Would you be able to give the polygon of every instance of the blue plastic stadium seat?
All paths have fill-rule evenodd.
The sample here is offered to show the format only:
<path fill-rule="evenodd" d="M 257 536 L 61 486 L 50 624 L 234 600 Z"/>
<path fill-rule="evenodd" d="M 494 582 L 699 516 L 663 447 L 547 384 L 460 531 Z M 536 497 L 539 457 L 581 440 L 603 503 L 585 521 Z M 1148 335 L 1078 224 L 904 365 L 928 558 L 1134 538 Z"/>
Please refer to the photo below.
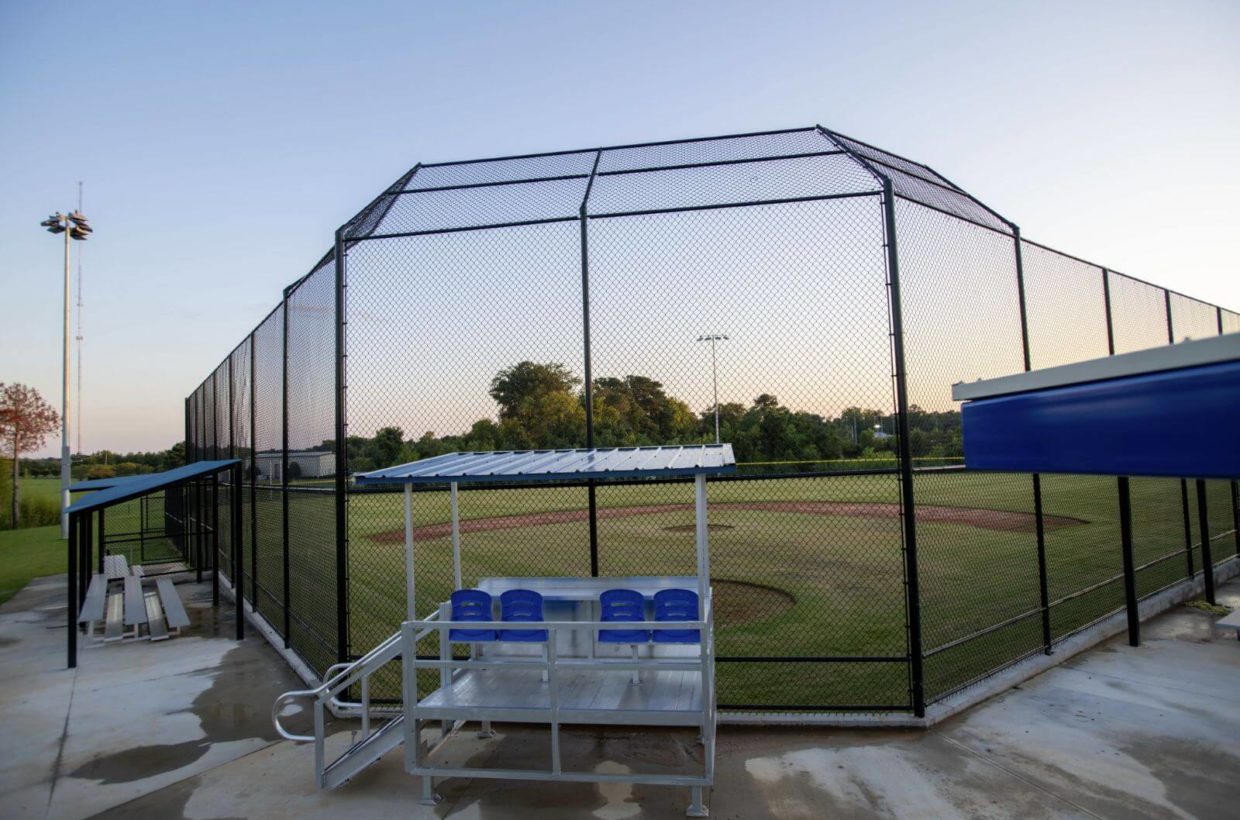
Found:
<path fill-rule="evenodd" d="M 514 589 L 502 593 L 500 597 L 501 620 L 505 622 L 543 622 L 543 599 L 540 593 L 531 590 Z M 500 629 L 498 635 L 498 640 L 520 642 L 545 642 L 548 638 L 548 631 L 544 629 Z"/>
<path fill-rule="evenodd" d="M 694 621 L 699 620 L 699 598 L 697 593 L 687 589 L 664 589 L 654 595 L 654 621 L 659 622 Z M 700 643 L 700 629 L 654 629 L 653 634 L 654 643 Z"/>
<path fill-rule="evenodd" d="M 493 621 L 491 595 L 483 591 L 474 589 L 465 589 L 452 592 L 450 598 L 452 621 Z M 450 641 L 470 642 L 494 641 L 497 633 L 492 629 L 449 629 L 449 637 Z"/>
<path fill-rule="evenodd" d="M 611 589 L 603 592 L 600 597 L 600 620 L 604 622 L 645 622 L 645 602 L 643 596 L 637 591 L 626 589 Z M 604 643 L 634 644 L 649 642 L 650 638 L 650 630 L 640 629 L 599 629 L 598 640 Z"/>

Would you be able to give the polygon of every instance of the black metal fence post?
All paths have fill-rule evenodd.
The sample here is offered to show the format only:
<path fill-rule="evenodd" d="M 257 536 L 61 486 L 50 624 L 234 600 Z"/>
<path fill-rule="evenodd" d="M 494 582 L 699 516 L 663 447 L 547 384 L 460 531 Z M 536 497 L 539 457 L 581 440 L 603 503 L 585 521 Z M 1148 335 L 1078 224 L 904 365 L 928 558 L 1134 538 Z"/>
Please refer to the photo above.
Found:
<path fill-rule="evenodd" d="M 1201 560 L 1204 579 L 1205 595 L 1206 601 L 1212 605 L 1216 603 L 1211 542 L 1207 506 L 1206 485 L 1204 480 L 1198 479 L 1196 485 L 1198 516 L 1201 535 Z"/>
<path fill-rule="evenodd" d="M 257 569 L 258 537 L 257 494 L 256 483 L 257 468 L 256 464 L 257 442 L 255 333 L 252 331 L 249 338 L 250 364 L 249 387 L 249 463 L 247 467 L 250 502 L 251 582 L 251 608 L 257 613 L 259 606 Z"/>
<path fill-rule="evenodd" d="M 1123 476 L 1118 478 L 1118 487 L 1121 523 L 1121 543 L 1128 638 L 1130 646 L 1139 646 L 1140 637 L 1139 611 L 1135 583 L 1135 566 L 1133 554 L 1133 547 L 1129 477 Z"/>
<path fill-rule="evenodd" d="M 1192 534 L 1191 529 L 1187 479 L 1181 477 L 1180 481 L 1183 522 L 1185 533 L 1185 545 L 1188 579 L 1192 578 L 1194 574 L 1192 551 Z M 1164 309 L 1166 316 L 1166 321 L 1168 344 L 1175 344 L 1175 333 L 1172 312 L 1171 293 L 1164 288 Z"/>
<path fill-rule="evenodd" d="M 236 458 L 235 413 L 235 402 L 233 357 L 230 353 L 227 359 L 227 376 L 228 388 L 226 405 L 228 409 L 228 459 Z M 232 587 L 235 593 L 242 589 L 236 572 L 230 568 L 238 565 L 236 558 L 242 548 L 230 526 L 229 539 L 230 553 L 229 558 L 230 574 L 233 574 Z M 239 505 L 240 501 L 239 485 L 232 483 L 233 473 L 230 469 L 226 487 L 230 505 L 230 511 Z"/>
<path fill-rule="evenodd" d="M 1115 355 L 1114 330 L 1113 315 L 1110 292 L 1109 276 L 1109 272 L 1106 268 L 1102 268 L 1102 281 L 1103 285 L 1108 355 Z"/>
<path fill-rule="evenodd" d="M 903 325 L 900 294 L 899 265 L 893 188 L 889 178 L 883 178 L 884 225 L 892 331 L 893 354 L 896 388 L 898 449 L 900 464 L 901 499 L 908 615 L 911 697 L 915 717 L 925 717 L 924 666 L 915 509 L 905 358 Z"/>
<path fill-rule="evenodd" d="M 347 285 L 345 252 L 342 227 L 335 233 L 335 380 L 334 433 L 336 442 L 335 465 L 335 506 L 336 574 L 337 660 L 343 662 L 349 659 L 348 600 L 348 574 L 347 483 L 347 466 L 346 371 L 346 291 Z"/>
<path fill-rule="evenodd" d="M 281 493 L 282 515 L 282 580 L 283 628 L 284 646 L 287 650 L 291 645 L 291 619 L 289 519 L 289 498 L 288 465 L 289 437 L 288 433 L 289 409 L 288 397 L 289 389 L 288 356 L 289 324 L 288 312 L 289 308 L 288 290 L 286 288 L 283 298 L 282 321 L 281 408 L 282 416 L 281 449 Z"/>
<path fill-rule="evenodd" d="M 1049 587 L 1046 554 L 1044 516 L 1040 474 L 1034 473 L 1031 478 L 1034 500 L 1036 550 L 1039 581 L 1039 606 L 1041 610 L 1041 627 L 1044 654 L 1049 655 L 1053 653 L 1049 598 Z M 1027 307 L 1026 288 L 1020 230 L 1019 226 L 1009 222 L 1013 234 L 1020 323 L 1024 371 L 1028 372 L 1032 369 Z"/>
<path fill-rule="evenodd" d="M 596 152 L 591 172 L 579 210 L 582 308 L 583 332 L 584 394 L 586 437 L 586 448 L 594 448 L 593 397 L 589 276 L 588 225 L 588 203 L 602 151 Z M 592 479 L 587 482 L 590 567 L 592 577 L 599 577 L 596 482 Z"/>
<path fill-rule="evenodd" d="M 1233 525 L 1233 532 L 1235 544 L 1235 553 L 1240 556 L 1240 482 L 1233 480 L 1230 484 L 1230 490 Z"/>
<path fill-rule="evenodd" d="M 1183 515 L 1183 526 L 1184 530 L 1187 579 L 1192 579 L 1195 573 L 1193 557 L 1193 540 L 1187 484 L 1187 480 L 1181 480 L 1181 499 Z"/>

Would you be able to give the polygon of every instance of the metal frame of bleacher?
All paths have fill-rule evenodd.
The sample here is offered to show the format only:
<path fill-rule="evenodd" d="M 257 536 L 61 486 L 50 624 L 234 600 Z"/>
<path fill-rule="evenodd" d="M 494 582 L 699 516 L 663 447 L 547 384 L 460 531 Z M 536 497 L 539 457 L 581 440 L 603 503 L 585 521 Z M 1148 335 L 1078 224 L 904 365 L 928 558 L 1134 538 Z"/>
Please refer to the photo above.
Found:
<path fill-rule="evenodd" d="M 616 782 L 689 787 L 691 794 L 688 816 L 707 816 L 702 792 L 713 784 L 715 740 L 714 645 L 707 518 L 706 478 L 736 470 L 730 444 L 474 453 L 453 453 L 355 476 L 357 484 L 402 484 L 404 495 L 407 618 L 398 632 L 357 661 L 334 665 L 315 689 L 284 693 L 273 704 L 273 724 L 286 739 L 315 743 L 315 780 L 323 789 L 340 785 L 398 746 L 404 746 L 406 772 L 422 779 L 421 802 L 435 804 L 435 777 L 515 779 L 555 782 Z M 412 484 L 446 485 L 449 491 L 455 589 L 463 590 L 457 496 L 459 482 L 535 483 L 571 479 L 666 478 L 680 476 L 694 479 L 696 573 L 688 578 L 481 579 L 479 586 L 502 584 L 544 592 L 557 581 L 583 588 L 561 598 L 575 607 L 595 600 L 606 586 L 648 586 L 653 590 L 693 586 L 698 608 L 696 620 L 644 621 L 644 628 L 698 631 L 697 642 L 660 643 L 651 639 L 646 656 L 603 650 L 596 639 L 598 631 L 638 625 L 635 621 L 610 621 L 592 617 L 551 618 L 538 622 L 536 629 L 547 631 L 547 642 L 476 641 L 465 659 L 453 656 L 452 629 L 506 630 L 517 624 L 528 631 L 531 621 L 453 621 L 451 602 L 441 602 L 420 618 L 416 602 L 412 501 Z M 703 749 L 701 773 L 611 773 L 566 769 L 560 750 L 560 726 L 575 724 L 697 728 Z M 551 764 L 544 768 L 450 767 L 439 752 L 466 724 L 475 723 L 488 735 L 492 721 L 547 725 Z M 370 677 L 396 660 L 403 664 L 403 712 L 371 731 Z M 349 691 L 358 691 L 361 731 L 352 745 L 330 763 L 325 755 L 325 711 L 343 706 Z M 294 735 L 280 724 L 284 709 L 300 700 L 313 700 L 314 735 Z M 421 696 L 416 683 L 419 670 L 437 670 L 440 686 Z M 435 657 L 418 657 L 418 642 L 436 637 L 440 650 Z M 423 737 L 423 730 L 437 724 L 440 730 L 433 743 Z"/>

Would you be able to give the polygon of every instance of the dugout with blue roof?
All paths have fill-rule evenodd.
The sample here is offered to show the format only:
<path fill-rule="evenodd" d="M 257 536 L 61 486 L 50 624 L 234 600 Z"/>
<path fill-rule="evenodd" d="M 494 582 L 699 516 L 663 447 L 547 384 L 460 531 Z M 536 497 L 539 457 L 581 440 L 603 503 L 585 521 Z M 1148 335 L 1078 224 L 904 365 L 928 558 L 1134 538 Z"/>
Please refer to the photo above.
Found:
<path fill-rule="evenodd" d="M 122 557 L 128 587 L 123 603 L 125 624 L 147 623 L 141 579 L 154 577 L 140 569 L 131 577 L 129 568 L 142 566 L 131 551 L 119 547 L 137 538 L 144 547 L 147 536 L 157 536 L 171 543 L 180 560 L 173 563 L 172 571 L 193 570 L 201 582 L 204 567 L 211 573 L 214 606 L 219 604 L 220 505 L 219 476 L 227 473 L 233 486 L 240 486 L 242 463 L 238 458 L 195 462 L 162 472 L 88 480 L 71 485 L 70 492 L 82 494 L 65 509 L 70 524 L 67 548 L 68 580 L 68 667 L 76 667 L 79 625 L 94 619 L 85 613 L 100 602 L 88 597 L 88 590 L 98 587 L 107 595 L 107 581 L 96 583 L 105 572 L 105 561 Z M 136 533 L 109 533 L 106 528 L 106 511 L 137 500 L 141 504 Z M 229 569 L 237 602 L 236 638 L 244 637 L 243 593 L 238 551 L 233 551 L 234 566 Z M 154 533 L 147 533 L 146 501 L 161 498 L 161 520 Z M 228 526 L 235 544 L 240 541 L 241 504 L 232 503 Z M 134 637 L 140 637 L 140 629 L 134 628 Z"/>

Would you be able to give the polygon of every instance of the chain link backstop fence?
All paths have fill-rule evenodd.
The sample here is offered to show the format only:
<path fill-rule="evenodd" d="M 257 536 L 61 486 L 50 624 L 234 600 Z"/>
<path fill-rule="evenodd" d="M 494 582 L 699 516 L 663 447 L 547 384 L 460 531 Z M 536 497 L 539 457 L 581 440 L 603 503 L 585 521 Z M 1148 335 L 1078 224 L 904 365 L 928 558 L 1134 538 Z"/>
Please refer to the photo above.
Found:
<path fill-rule="evenodd" d="M 353 489 L 347 476 L 448 451 L 732 442 L 739 474 L 710 484 L 720 706 L 755 711 L 915 712 L 1124 609 L 1121 503 L 1130 503 L 1136 595 L 1147 597 L 1202 572 L 1205 552 L 1218 564 L 1240 550 L 1236 482 L 981 473 L 962 468 L 959 410 L 949 385 L 1240 330 L 1240 315 L 1026 241 L 1017 227 L 930 168 L 820 128 L 416 166 L 339 230 L 333 248 L 185 402 L 187 453 L 191 459 L 242 458 L 242 486 L 220 485 L 223 503 L 243 505 L 242 535 L 219 538 L 220 567 L 238 554 L 251 606 L 314 671 L 359 656 L 395 631 L 404 613 L 403 522 L 397 493 Z M 679 574 L 689 572 L 677 543 L 692 538 L 692 484 L 661 481 L 462 488 L 463 575 L 467 586 L 486 576 Z M 446 492 L 424 492 L 415 505 L 418 600 L 445 600 L 452 583 Z"/>

